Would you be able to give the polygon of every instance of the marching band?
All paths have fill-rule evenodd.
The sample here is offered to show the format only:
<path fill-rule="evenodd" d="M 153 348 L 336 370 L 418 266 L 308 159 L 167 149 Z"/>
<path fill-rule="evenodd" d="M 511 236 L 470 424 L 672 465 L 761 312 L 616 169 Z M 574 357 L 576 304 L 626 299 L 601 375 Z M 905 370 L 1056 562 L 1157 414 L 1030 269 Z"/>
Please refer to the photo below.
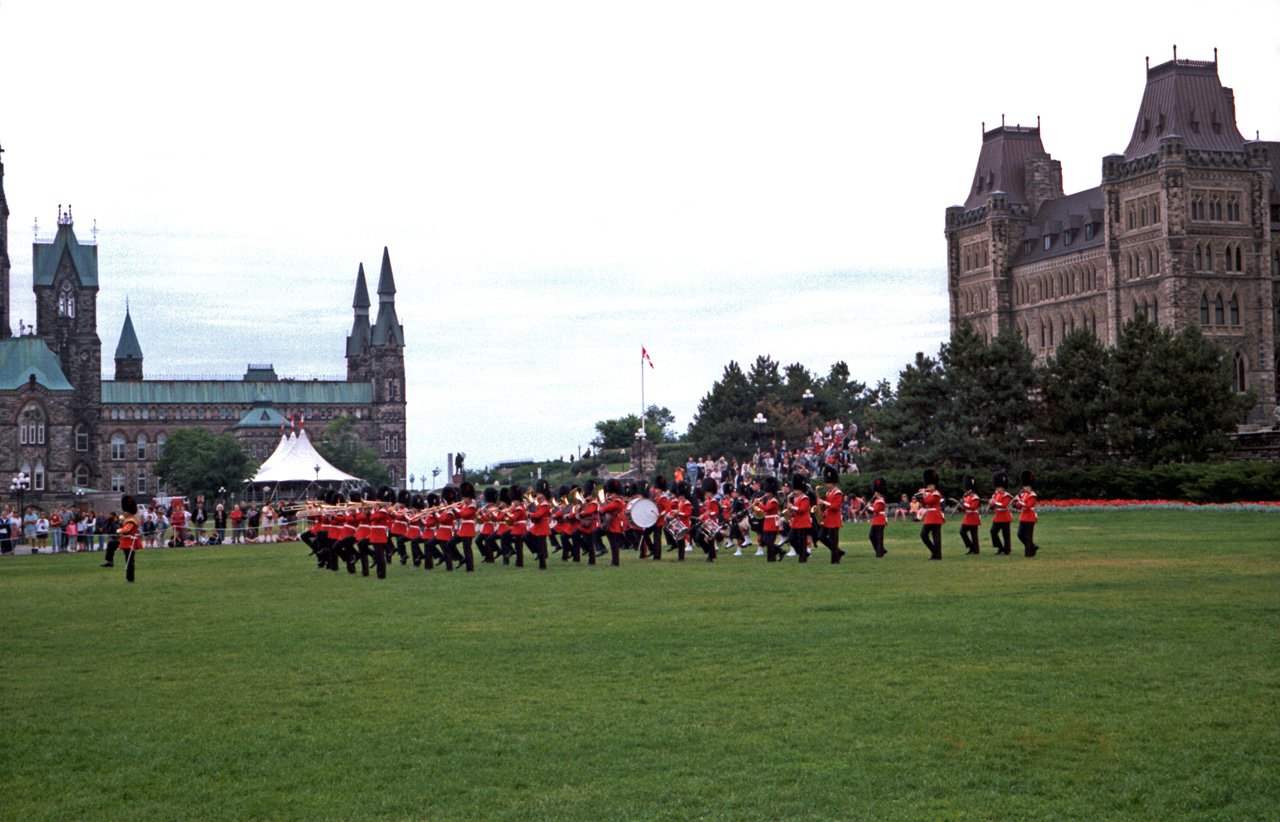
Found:
<path fill-rule="evenodd" d="M 326 492 L 322 498 L 302 501 L 294 508 L 308 527 L 300 536 L 321 569 L 370 575 L 371 563 L 378 579 L 385 579 L 393 557 L 416 568 L 475 571 L 475 551 L 484 563 L 523 566 L 526 548 L 545 570 L 550 553 L 559 553 L 561 560 L 593 564 L 608 551 L 611 566 L 619 566 L 622 550 L 636 550 L 642 559 L 662 560 L 664 541 L 681 563 L 695 546 L 710 564 L 727 542 L 739 557 L 754 533 L 759 541 L 759 555 L 771 564 L 792 556 L 806 564 L 812 546 L 826 546 L 834 565 L 847 553 L 839 546 L 846 499 L 836 470 L 829 466 L 823 471 L 824 493 L 820 498 L 803 474 L 794 474 L 784 495 L 777 477 L 767 476 L 750 484 L 719 484 L 709 478 L 696 485 L 659 476 L 652 484 L 614 479 L 553 487 L 542 479 L 529 492 L 517 485 L 485 489 L 478 500 L 474 484 L 466 482 L 424 495 L 386 488 Z M 978 555 L 982 505 L 973 476 L 962 477 L 963 497 L 948 501 L 938 489 L 937 471 L 927 470 L 915 498 L 923 509 L 921 537 L 932 561 L 942 558 L 942 529 L 948 508 L 963 515 L 960 534 L 968 555 Z M 1034 540 L 1037 499 L 1030 470 L 1020 474 L 1021 494 L 1009 495 L 1007 474 L 992 474 L 993 493 L 984 509 L 994 514 L 990 534 L 996 555 L 1009 555 L 1012 512 L 1019 512 L 1018 538 L 1030 558 L 1040 549 Z M 871 497 L 853 514 L 870 518 L 869 542 L 875 557 L 884 558 L 888 487 L 883 477 L 873 480 Z M 110 567 L 117 547 L 127 554 L 127 580 L 133 581 L 138 506 L 130 496 L 121 502 L 128 517 L 108 548 L 104 567 Z"/>

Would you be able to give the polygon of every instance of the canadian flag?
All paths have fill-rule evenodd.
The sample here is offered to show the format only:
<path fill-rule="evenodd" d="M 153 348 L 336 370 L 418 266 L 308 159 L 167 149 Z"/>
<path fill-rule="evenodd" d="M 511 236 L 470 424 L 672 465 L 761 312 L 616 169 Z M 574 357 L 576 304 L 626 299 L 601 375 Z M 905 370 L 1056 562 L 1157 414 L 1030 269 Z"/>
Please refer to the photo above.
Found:
<path fill-rule="evenodd" d="M 642 361 L 648 363 L 651 369 L 655 367 L 650 357 L 647 352 L 646 348 L 642 346 Z"/>

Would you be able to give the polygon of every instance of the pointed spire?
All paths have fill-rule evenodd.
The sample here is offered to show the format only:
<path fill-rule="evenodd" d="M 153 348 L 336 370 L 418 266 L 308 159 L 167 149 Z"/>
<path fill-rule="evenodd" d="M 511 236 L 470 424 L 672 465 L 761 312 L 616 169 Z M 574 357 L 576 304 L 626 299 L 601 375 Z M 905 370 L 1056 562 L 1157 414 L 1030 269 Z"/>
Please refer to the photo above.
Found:
<path fill-rule="evenodd" d="M 128 307 L 120 338 L 115 354 L 115 359 L 143 359 L 143 355 L 131 318 Z"/>
<path fill-rule="evenodd" d="M 378 290 L 380 305 L 376 321 L 372 331 L 372 345 L 387 345 L 404 346 L 403 330 L 396 314 L 394 302 L 395 289 L 388 249 L 384 246 L 384 250 Z"/>
<path fill-rule="evenodd" d="M 378 290 L 380 297 L 380 302 L 388 302 L 392 301 L 396 292 L 389 256 L 388 248 L 384 246 L 384 251 L 382 260 Z"/>
<path fill-rule="evenodd" d="M 368 291 L 366 277 L 362 263 L 360 263 L 358 272 L 353 304 L 353 308 L 358 309 L 368 309 L 371 304 Z"/>

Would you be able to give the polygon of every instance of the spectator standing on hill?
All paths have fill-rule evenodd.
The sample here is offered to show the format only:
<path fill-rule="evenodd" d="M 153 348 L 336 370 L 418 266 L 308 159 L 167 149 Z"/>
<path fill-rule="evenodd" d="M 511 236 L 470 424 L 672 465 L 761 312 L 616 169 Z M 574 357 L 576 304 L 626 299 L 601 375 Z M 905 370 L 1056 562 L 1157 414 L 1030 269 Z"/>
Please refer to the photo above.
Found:
<path fill-rule="evenodd" d="M 64 536 L 63 529 L 65 523 L 56 505 L 48 516 L 48 530 L 52 535 L 52 550 L 54 554 L 63 551 Z"/>
<path fill-rule="evenodd" d="M 213 518 L 213 527 L 216 534 L 217 544 L 224 544 L 227 525 L 227 516 L 223 504 L 219 503 L 216 506 Z"/>
<path fill-rule="evenodd" d="M 242 543 L 244 538 L 243 524 L 245 516 L 242 504 L 236 504 L 232 509 L 229 516 L 232 536 L 231 540 L 232 544 Z"/>
<path fill-rule="evenodd" d="M 11 525 L 12 513 L 9 506 L 5 506 L 1 515 L 0 513 L 0 555 L 6 555 L 13 553 L 13 545 Z"/>
<path fill-rule="evenodd" d="M 42 513 L 37 516 L 35 533 L 38 549 L 41 551 L 47 547 L 47 543 L 50 526 L 49 519 Z"/>

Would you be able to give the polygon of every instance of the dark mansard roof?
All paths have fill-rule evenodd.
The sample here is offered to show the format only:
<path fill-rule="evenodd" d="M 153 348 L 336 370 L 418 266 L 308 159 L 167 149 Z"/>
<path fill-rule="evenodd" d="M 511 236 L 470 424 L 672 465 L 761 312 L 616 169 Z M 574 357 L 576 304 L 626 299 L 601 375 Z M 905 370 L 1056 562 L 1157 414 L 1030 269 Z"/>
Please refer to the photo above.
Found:
<path fill-rule="evenodd" d="M 1044 202 L 1027 228 L 1023 244 L 1015 251 L 1013 265 L 1023 265 L 1101 247 L 1103 243 L 1104 200 L 1100 186 Z M 1086 238 L 1088 224 L 1093 226 L 1091 239 Z M 1045 237 L 1049 238 L 1049 248 L 1045 249 Z M 1068 230 L 1071 242 L 1067 243 Z"/>
<path fill-rule="evenodd" d="M 995 191 L 1000 191 L 1007 195 L 1010 203 L 1023 204 L 1027 202 L 1025 191 L 1025 161 L 1029 155 L 1045 153 L 1041 140 L 1039 127 L 1002 126 L 983 133 L 983 143 L 970 191 L 964 205 L 966 211 L 985 205 L 989 194 Z"/>
<path fill-rule="evenodd" d="M 1183 138 L 1188 150 L 1243 151 L 1244 139 L 1236 127 L 1233 91 L 1221 85 L 1215 61 L 1173 60 L 1147 70 L 1147 81 L 1130 141 L 1124 153 L 1126 162 L 1157 152 L 1161 137 L 1175 134 Z"/>

